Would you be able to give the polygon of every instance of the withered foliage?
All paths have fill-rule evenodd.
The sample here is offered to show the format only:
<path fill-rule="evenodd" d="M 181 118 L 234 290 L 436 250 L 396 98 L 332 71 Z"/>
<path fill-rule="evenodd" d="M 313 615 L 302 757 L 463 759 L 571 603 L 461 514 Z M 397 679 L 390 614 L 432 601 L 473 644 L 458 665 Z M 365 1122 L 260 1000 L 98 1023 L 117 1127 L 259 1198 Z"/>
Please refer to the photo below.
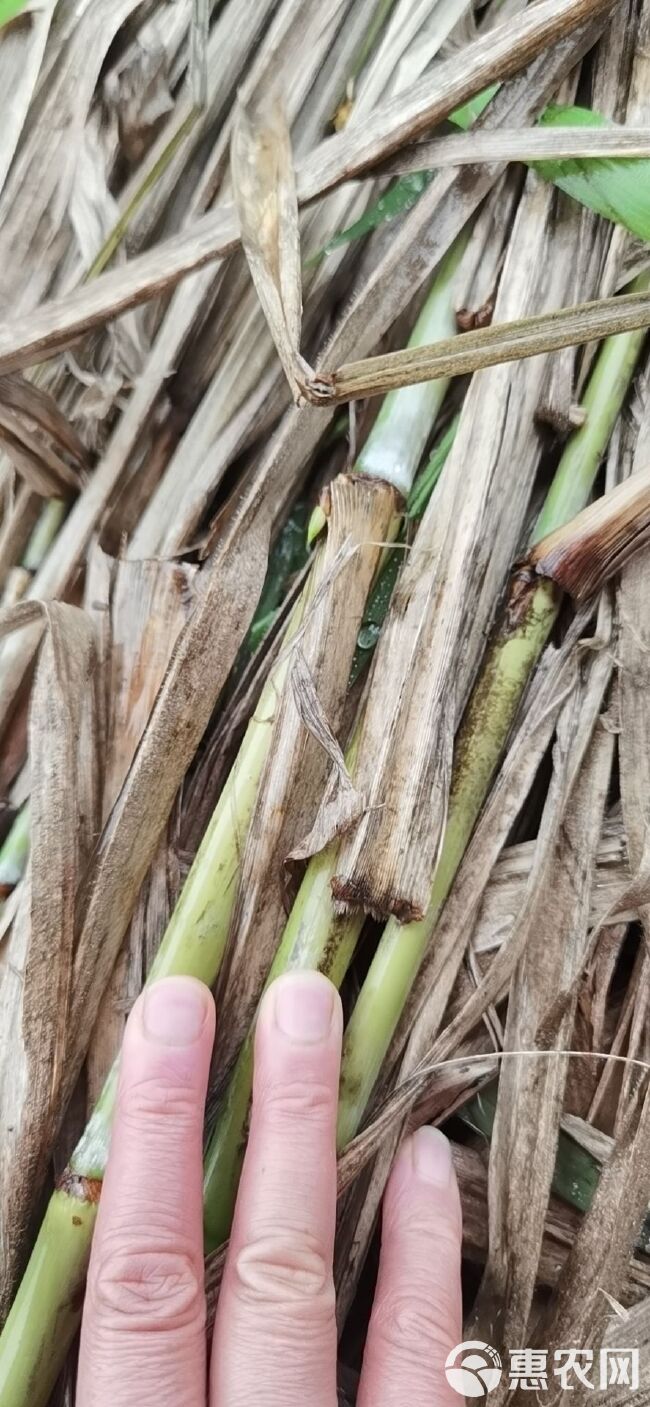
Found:
<path fill-rule="evenodd" d="M 367 917 L 398 926 L 425 918 L 454 803 L 495 722 L 487 710 L 496 650 L 518 647 L 540 584 L 550 619 L 478 804 L 360 1129 L 342 1154 L 336 1272 L 340 1328 L 355 1324 L 388 1169 L 404 1132 L 426 1119 L 450 1132 L 463 1203 L 468 1329 L 497 1346 L 650 1344 L 650 1241 L 640 1233 L 650 1197 L 650 957 L 650 399 L 644 330 L 650 326 L 648 246 L 566 184 L 554 184 L 534 163 L 604 163 L 601 173 L 650 156 L 650 0 L 537 0 L 537 4 L 395 0 L 281 0 L 78 5 L 43 0 L 0 30 L 3 121 L 0 136 L 0 888 L 0 1313 L 4 1318 L 33 1241 L 37 1214 L 81 1106 L 93 1107 L 243 736 L 266 687 L 268 745 L 246 828 L 236 835 L 232 906 L 218 989 L 221 1014 L 211 1113 L 245 1039 L 309 859 L 332 853 L 332 925 L 354 918 L 367 946 L 345 979 L 346 1009 L 352 1008 L 379 932 Z M 455 438 L 425 513 L 398 535 L 405 504 L 393 483 L 352 470 L 381 409 L 371 398 L 441 378 L 451 383 L 429 449 L 457 417 Z M 533 526 L 566 437 L 590 419 L 583 402 L 599 339 L 638 331 L 638 345 L 583 508 L 540 537 Z M 463 236 L 452 296 L 457 335 L 405 348 L 432 277 Z M 577 99 L 608 118 L 606 125 L 536 125 L 547 104 Z M 368 599 L 397 551 L 400 562 L 382 620 L 367 615 Z M 464 133 L 447 120 L 489 86 L 495 91 Z M 212 1309 L 224 1260 L 222 1247 L 206 1266 Z M 352 1400 L 355 1362 L 341 1364 L 346 1400 Z M 563 1158 L 584 1176 L 571 1197 Z M 314 508 L 312 557 L 301 547 Z"/>

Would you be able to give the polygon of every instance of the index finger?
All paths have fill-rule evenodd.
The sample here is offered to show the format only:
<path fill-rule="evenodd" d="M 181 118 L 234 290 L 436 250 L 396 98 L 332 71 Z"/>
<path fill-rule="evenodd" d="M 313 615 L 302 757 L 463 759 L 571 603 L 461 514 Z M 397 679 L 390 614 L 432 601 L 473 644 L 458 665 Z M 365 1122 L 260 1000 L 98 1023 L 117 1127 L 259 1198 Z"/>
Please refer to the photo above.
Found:
<path fill-rule="evenodd" d="M 134 1007 L 126 1027 L 113 1136 L 91 1257 L 81 1336 L 77 1407 L 176 1407 L 205 1407 L 206 1366 L 202 1226 L 202 1123 L 215 1020 L 210 990 L 192 978 L 167 978 L 147 988 Z"/>

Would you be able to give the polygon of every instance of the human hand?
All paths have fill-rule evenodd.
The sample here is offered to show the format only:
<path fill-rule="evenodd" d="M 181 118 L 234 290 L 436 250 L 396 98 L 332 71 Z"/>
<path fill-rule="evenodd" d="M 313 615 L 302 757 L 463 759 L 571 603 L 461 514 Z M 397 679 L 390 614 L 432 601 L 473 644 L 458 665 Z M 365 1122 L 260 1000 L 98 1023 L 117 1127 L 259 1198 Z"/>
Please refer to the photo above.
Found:
<path fill-rule="evenodd" d="M 209 1384 L 207 1389 L 202 1234 L 202 1134 L 204 1106 L 215 1024 L 214 1004 L 209 990 L 190 978 L 167 978 L 148 988 L 135 1005 L 127 1025 L 111 1150 L 92 1251 L 81 1335 L 77 1407 L 206 1407 L 332 1407 L 336 1407 L 336 1327 L 332 1271 L 336 1190 L 335 1123 L 342 1030 L 341 1000 L 329 982 L 318 974 L 296 973 L 276 981 L 263 999 L 256 1032 L 254 1095 L 250 1134 L 215 1325 Z M 445 1381 L 444 1359 L 461 1338 L 460 1254 L 461 1222 L 460 1203 L 447 1140 L 426 1127 L 401 1146 L 384 1197 L 381 1259 L 358 1396 L 358 1407 L 456 1407 L 458 1396 Z"/>

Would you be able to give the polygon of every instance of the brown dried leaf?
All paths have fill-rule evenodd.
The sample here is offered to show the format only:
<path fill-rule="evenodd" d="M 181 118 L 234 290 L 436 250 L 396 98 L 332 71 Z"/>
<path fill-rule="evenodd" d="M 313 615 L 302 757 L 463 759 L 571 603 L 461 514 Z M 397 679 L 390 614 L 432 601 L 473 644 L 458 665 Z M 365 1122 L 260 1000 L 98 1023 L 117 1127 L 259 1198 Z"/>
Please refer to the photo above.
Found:
<path fill-rule="evenodd" d="M 0 90 L 3 94 L 3 124 L 0 142 L 0 192 L 4 186 L 25 122 L 41 68 L 45 48 L 57 0 L 47 0 L 30 10 L 27 21 L 4 27 L 0 47 Z"/>
<path fill-rule="evenodd" d="M 558 160 L 621 156 L 647 158 L 650 154 L 650 129 L 643 127 L 605 127 L 597 129 L 555 126 L 551 127 L 532 127 L 523 130 L 506 128 L 493 132 L 473 130 L 441 137 L 417 144 L 412 149 L 406 148 L 380 166 L 381 174 L 399 174 L 466 164 L 474 165 L 482 162 Z"/>
<path fill-rule="evenodd" d="M 366 119 L 320 144 L 298 171 L 298 198 L 305 201 L 382 159 L 387 153 L 438 121 L 496 77 L 522 69 L 550 44 L 554 46 L 544 54 L 537 80 L 552 93 L 554 65 L 567 63 L 574 37 L 579 48 L 581 25 L 595 39 L 600 16 L 611 6 L 613 0 L 543 0 L 529 12 L 494 29 L 425 76 L 412 89 L 384 105 L 380 118 L 375 110 Z M 65 346 L 95 326 L 170 287 L 181 278 L 234 247 L 239 237 L 233 210 L 225 204 L 220 210 L 198 218 L 188 229 L 162 242 L 117 270 L 111 270 L 84 287 L 29 314 L 21 323 L 0 323 L 0 371 L 27 366 Z M 535 113 L 540 109 L 526 83 L 522 84 Z M 493 105 L 498 113 L 501 106 L 498 97 Z M 501 99 L 507 105 L 514 92 Z M 487 178 L 489 186 L 498 171 Z"/>
<path fill-rule="evenodd" d="M 22 888 L 21 902 L 5 952 L 5 966 L 0 998 L 3 1009 L 3 1061 L 0 1077 L 4 1130 L 0 1163 L 0 1240 L 3 1250 L 2 1303 L 6 1306 L 20 1262 L 26 1228 L 42 1183 L 63 1110 L 61 1095 L 70 1050 L 76 1038 L 72 1010 L 75 900 L 78 880 L 94 837 L 97 759 L 95 750 L 93 688 L 94 643 L 92 625 L 83 613 L 73 606 L 54 604 L 43 610 L 46 626 L 38 662 L 30 713 L 30 752 L 32 776 L 30 873 Z"/>
<path fill-rule="evenodd" d="M 0 371 L 4 373 L 36 364 L 39 360 L 51 357 L 94 329 L 170 289 L 180 280 L 232 250 L 238 242 L 238 226 L 231 208 L 225 207 L 198 218 L 188 229 L 157 243 L 153 248 L 70 292 L 45 302 L 18 320 L 6 318 L 0 322 Z"/>
<path fill-rule="evenodd" d="M 272 498 L 258 483 L 233 517 L 215 554 L 196 578 L 196 604 L 179 637 L 132 764 L 96 847 L 86 879 L 78 891 L 78 938 L 76 947 L 72 1022 L 75 1032 L 75 1050 L 69 1054 L 62 1099 L 69 1097 L 90 1039 L 99 1007 L 142 884 L 156 851 L 179 787 L 204 732 L 254 610 L 265 573 L 273 508 Z"/>
<path fill-rule="evenodd" d="M 481 168 L 470 181 L 447 172 L 436 179 L 394 236 L 344 312 L 329 349 L 333 361 L 369 351 L 434 268 L 501 172 L 499 168 Z M 66 592 L 94 530 L 128 472 L 170 370 L 184 345 L 203 298 L 211 286 L 211 278 L 191 280 L 177 292 L 112 441 L 93 476 L 92 494 L 82 495 L 33 585 L 34 595 L 45 599 Z M 46 306 L 42 312 L 14 327 L 0 327 L 0 367 L 4 348 L 11 366 L 36 360 L 62 328 L 66 338 L 127 307 L 139 282 L 134 261 L 73 292 L 68 300 Z M 603 22 L 599 17 L 588 20 L 531 64 L 520 78 L 502 88 L 481 123 L 489 127 L 529 121 L 540 112 L 559 81 L 597 38 Z M 333 416 L 333 408 L 287 414 L 259 472 L 282 479 L 286 491 L 281 501 L 288 503 L 298 475 Z M 0 721 L 4 724 L 9 717 L 34 651 L 34 638 L 26 637 L 4 660 L 0 690 Z M 188 490 L 183 464 L 180 490 L 166 517 L 181 524 L 168 551 L 183 545 L 205 503 L 204 491 L 185 508 Z M 223 230 L 223 215 L 207 215 L 203 245 L 198 230 L 178 237 L 193 268 L 213 255 L 215 220 Z M 142 258 L 151 261 L 152 291 L 166 286 L 167 246 L 164 242 Z M 139 556 L 159 555 L 159 546 L 152 552 L 150 544 L 139 543 Z M 85 321 L 89 299 L 92 306 L 90 321 Z M 17 347 L 24 350 L 13 360 Z M 231 235 L 235 225 L 229 215 Z"/>
<path fill-rule="evenodd" d="M 79 477 L 52 448 L 30 431 L 17 416 L 0 404 L 0 444 L 16 470 L 31 490 L 44 498 L 69 496 L 72 489 L 78 490 L 81 486 Z"/>
<path fill-rule="evenodd" d="M 329 844 L 334 837 L 341 834 L 359 819 L 364 809 L 364 801 L 356 789 L 349 773 L 341 747 L 333 733 L 328 719 L 319 700 L 313 678 L 299 643 L 295 649 L 290 678 L 295 706 L 303 724 L 323 750 L 331 765 L 330 780 L 315 822 L 307 838 L 298 844 L 287 857 L 289 861 L 306 860 Z"/>
<path fill-rule="evenodd" d="M 0 443 L 18 472 L 33 491 L 44 497 L 65 497 L 82 488 L 84 481 L 83 470 L 87 461 L 85 449 L 78 436 L 52 397 L 41 389 L 17 375 L 0 377 Z M 74 462 L 68 463 L 64 455 Z"/>
<path fill-rule="evenodd" d="M 242 242 L 253 280 L 294 399 L 298 400 L 306 379 L 311 380 L 312 372 L 300 355 L 302 304 L 300 243 L 297 200 L 289 131 L 283 105 L 278 95 L 254 113 L 238 101 L 231 145 L 231 171 Z"/>
<path fill-rule="evenodd" d="M 639 291 L 593 301 L 510 322 L 496 323 L 420 348 L 408 348 L 342 366 L 330 374 L 322 369 L 321 382 L 332 381 L 329 393 L 318 390 L 313 399 L 320 404 L 382 394 L 399 387 L 442 377 L 464 375 L 502 363 L 534 357 L 570 346 L 580 346 L 607 336 L 645 328 L 650 325 L 650 294 Z"/>
<path fill-rule="evenodd" d="M 604 1339 L 611 1312 L 609 1302 L 612 1297 L 619 1302 L 624 1296 L 630 1258 L 647 1205 L 647 1191 L 650 1180 L 650 1102 L 646 1076 L 637 1074 L 636 1085 L 641 1087 L 643 1099 L 640 1116 L 637 1112 L 636 1092 L 631 1108 L 627 1106 L 625 1121 L 612 1155 L 602 1173 L 589 1211 L 585 1216 L 574 1242 L 555 1296 L 536 1332 L 536 1340 L 546 1346 L 588 1345 L 597 1351 Z M 549 1400 L 558 1404 L 562 1394 L 557 1380 L 549 1381 Z"/>
<path fill-rule="evenodd" d="M 534 841 L 529 841 L 507 848 L 495 864 L 473 927 L 471 948 L 479 958 L 498 948 L 520 912 L 534 854 Z M 637 917 L 636 910 L 628 909 L 612 914 L 612 907 L 629 879 L 622 828 L 619 821 L 613 828 L 605 827 L 598 847 L 592 887 L 589 921 L 590 927 L 596 926 L 606 914 L 615 928 L 611 930 L 612 950 L 605 962 L 605 970 L 609 970 L 609 962 L 614 963 L 626 924 Z M 591 999 L 604 1001 L 605 997 L 601 984 L 606 980 L 606 971 L 593 975 L 594 987 Z M 592 1007 L 591 1014 L 597 1019 L 596 1009 Z M 601 1045 L 603 1041 L 595 1040 L 595 1046 Z"/>
<path fill-rule="evenodd" d="M 103 819 L 107 819 L 126 778 L 152 710 L 178 635 L 191 613 L 197 569 L 189 564 L 152 561 L 112 560 L 94 546 L 92 579 L 86 596 L 89 604 L 97 605 L 99 573 L 107 573 L 106 607 L 97 614 L 103 616 L 110 641 L 109 664 L 106 672 L 107 732 L 104 753 Z M 101 1003 L 86 1066 L 88 1107 L 92 1109 L 120 1047 L 127 1011 L 141 987 L 147 959 L 144 952 L 145 926 L 133 920 Z M 154 861 L 153 873 L 145 882 L 145 893 L 139 895 L 139 906 L 146 905 L 147 892 L 166 871 L 167 845 L 163 837 L 161 867 Z M 156 927 L 158 939 L 165 926 L 163 921 Z"/>
<path fill-rule="evenodd" d="M 70 240 L 69 226 L 65 217 L 76 170 L 80 139 L 89 113 L 104 60 L 120 28 L 137 7 L 137 0 L 119 0 L 107 7 L 93 0 L 78 12 L 75 25 L 69 27 L 58 46 L 57 61 L 48 64 L 22 140 L 19 145 L 0 198 L 0 308 L 22 314 L 31 309 L 51 284 L 53 273 Z"/>
<path fill-rule="evenodd" d="M 87 451 L 77 432 L 52 395 L 34 383 L 19 375 L 0 376 L 0 405 L 23 415 L 37 428 L 51 437 L 61 450 L 66 451 L 79 470 L 87 467 L 88 459 Z"/>
<path fill-rule="evenodd" d="M 544 50 L 551 48 L 581 24 L 612 8 L 613 0 L 538 0 L 537 4 L 514 17 L 509 17 L 432 69 L 403 93 L 397 94 L 357 123 L 322 142 L 299 169 L 298 184 L 301 198 L 310 199 L 340 181 L 358 175 L 407 142 L 413 141 L 490 83 L 515 74 Z"/>
<path fill-rule="evenodd" d="M 463 1214 L 463 1254 L 470 1261 L 481 1263 L 485 1260 L 488 1249 L 488 1228 L 485 1214 L 488 1192 L 488 1177 L 485 1161 L 477 1150 L 455 1143 L 452 1147 L 454 1165 L 459 1184 Z M 538 1284 L 555 1289 L 561 1281 L 572 1245 L 582 1223 L 581 1214 L 553 1198 L 546 1213 L 539 1265 Z M 650 1274 L 647 1266 L 641 1258 L 630 1258 L 623 1297 L 627 1304 L 643 1296 L 646 1302 L 638 1308 L 647 1307 L 646 1297 L 650 1286 Z M 619 1325 L 609 1325 L 608 1338 L 621 1346 L 628 1340 Z"/>
<path fill-rule="evenodd" d="M 530 889 L 526 901 L 537 906 L 529 921 L 526 947 L 510 983 L 505 1050 L 562 1050 L 570 1044 L 587 942 L 591 882 L 612 765 L 615 738 L 597 723 L 612 668 L 611 653 L 607 647 L 593 661 L 583 681 L 567 703 L 559 720 L 557 748 L 569 769 L 574 745 L 584 752 L 583 730 L 590 724 L 594 731 L 581 768 L 566 804 L 553 844 L 549 870 L 540 873 L 534 899 Z M 489 1326 L 498 1343 L 525 1343 L 544 1231 L 544 1221 L 552 1181 L 568 1063 L 559 1056 L 554 1060 L 506 1060 L 501 1068 L 496 1114 L 490 1150 L 490 1255 L 474 1313 L 478 1324 Z M 549 1014 L 549 1002 L 559 991 L 566 996 Z M 562 799 L 552 793 L 557 815 Z"/>
<path fill-rule="evenodd" d="M 577 601 L 582 601 L 592 596 L 644 546 L 650 534 L 650 468 L 637 470 L 631 478 L 601 496 L 568 523 L 536 544 L 524 563 L 539 575 L 554 580 Z"/>
<path fill-rule="evenodd" d="M 647 850 L 650 833 L 650 622 L 648 608 L 650 585 L 650 561 L 646 552 L 624 566 L 618 591 L 618 604 L 620 620 L 619 669 L 620 686 L 621 732 L 619 743 L 621 803 L 631 871 L 633 876 L 640 876 L 648 860 Z M 646 471 L 641 468 L 650 459 L 650 399 L 647 399 L 639 432 L 630 487 L 640 474 L 645 477 Z M 650 906 L 644 904 L 640 914 L 647 946 L 650 942 Z"/>

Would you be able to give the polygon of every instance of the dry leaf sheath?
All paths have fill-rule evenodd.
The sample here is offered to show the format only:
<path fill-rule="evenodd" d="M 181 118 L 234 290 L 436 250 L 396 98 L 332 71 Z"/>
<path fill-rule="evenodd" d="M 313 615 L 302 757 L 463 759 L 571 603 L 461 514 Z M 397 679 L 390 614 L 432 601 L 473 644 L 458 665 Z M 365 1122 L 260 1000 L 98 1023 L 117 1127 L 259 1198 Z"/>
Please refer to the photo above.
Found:
<path fill-rule="evenodd" d="M 542 364 L 538 361 L 495 370 L 474 379 L 463 409 L 459 430 L 437 494 L 432 501 L 400 577 L 379 646 L 359 746 L 354 782 L 369 801 L 369 810 L 342 847 L 333 886 L 335 899 L 383 917 L 393 914 L 401 923 L 421 919 L 427 906 L 431 878 L 445 826 L 454 735 L 471 674 L 506 566 L 520 537 L 529 492 L 542 447 L 532 419 L 541 384 Z M 519 210 L 500 289 L 496 311 L 526 310 L 548 296 L 548 246 L 552 239 L 554 195 L 533 177 Z M 511 456 L 517 453 L 517 481 L 506 496 L 503 484 L 511 481 Z"/>
<path fill-rule="evenodd" d="M 596 594 L 606 580 L 624 564 L 644 544 L 650 531 L 650 467 L 638 470 L 631 479 L 613 489 L 568 523 L 536 544 L 523 568 L 524 572 L 530 567 L 537 575 L 554 581 L 578 602 Z"/>

